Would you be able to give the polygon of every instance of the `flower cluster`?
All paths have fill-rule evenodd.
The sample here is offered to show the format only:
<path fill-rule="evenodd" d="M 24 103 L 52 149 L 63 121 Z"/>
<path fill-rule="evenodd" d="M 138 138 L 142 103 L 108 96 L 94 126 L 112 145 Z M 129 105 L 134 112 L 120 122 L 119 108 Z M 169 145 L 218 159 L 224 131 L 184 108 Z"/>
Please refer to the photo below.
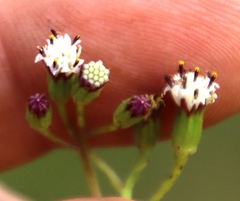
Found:
<path fill-rule="evenodd" d="M 140 173 L 147 164 L 149 150 L 153 148 L 158 141 L 161 128 L 159 118 L 161 110 L 165 105 L 163 98 L 166 93 L 170 93 L 174 101 L 178 105 L 179 110 L 176 114 L 171 138 L 172 142 L 172 148 L 174 155 L 174 166 L 171 175 L 163 184 L 155 194 L 148 200 L 153 201 L 160 200 L 173 184 L 180 174 L 189 157 L 196 152 L 201 137 L 204 113 L 206 106 L 215 102 L 218 97 L 215 91 L 220 87 L 215 81 L 217 73 L 208 73 L 204 76 L 200 75 L 200 68 L 196 67 L 194 71 L 184 69 L 184 62 L 180 60 L 178 73 L 172 76 L 168 75 L 163 76 L 167 84 L 162 94 L 158 93 L 139 95 L 135 95 L 122 101 L 118 106 L 113 115 L 112 124 L 91 130 L 86 125 L 85 106 L 100 95 L 102 88 L 109 80 L 110 71 L 106 68 L 101 60 L 96 62 L 92 61 L 84 64 L 84 60 L 80 58 L 82 48 L 80 44 L 81 42 L 79 34 L 72 41 L 68 34 L 61 35 L 58 31 L 51 30 L 51 34 L 47 40 L 47 45 L 42 46 L 38 46 L 39 54 L 35 57 L 35 62 L 43 61 L 49 72 L 48 77 L 48 90 L 51 100 L 55 102 L 59 113 L 68 133 L 76 143 L 68 142 L 51 132 L 52 114 L 53 110 L 51 109 L 50 104 L 45 95 L 37 94 L 29 98 L 26 113 L 26 119 L 31 127 L 50 139 L 66 147 L 70 147 L 78 150 L 81 154 L 83 165 L 85 169 L 89 185 L 93 196 L 97 197 L 100 195 L 97 182 L 91 167 L 91 161 L 95 158 L 93 154 L 89 154 L 88 137 L 94 135 L 111 132 L 120 129 L 133 128 L 134 132 L 134 142 L 139 151 L 139 158 L 124 185 L 112 170 L 99 159 L 95 160 L 102 170 L 105 171 L 111 182 L 122 197 L 132 199 L 132 190 L 138 178 Z M 76 109 L 75 118 L 78 127 L 77 130 L 68 116 L 67 105 L 68 101 L 72 101 Z"/>
<path fill-rule="evenodd" d="M 182 108 L 186 110 L 187 114 L 197 110 L 200 110 L 209 104 L 214 103 L 217 98 L 217 94 L 215 92 L 219 85 L 216 83 L 214 81 L 217 75 L 214 71 L 212 74 L 208 73 L 204 76 L 199 75 L 200 69 L 199 67 L 196 67 L 194 72 L 190 71 L 187 71 L 183 68 L 184 62 L 180 60 L 179 65 L 179 72 L 173 76 L 165 75 L 165 80 L 168 85 L 164 90 L 164 94 L 169 91 L 177 105 Z"/>

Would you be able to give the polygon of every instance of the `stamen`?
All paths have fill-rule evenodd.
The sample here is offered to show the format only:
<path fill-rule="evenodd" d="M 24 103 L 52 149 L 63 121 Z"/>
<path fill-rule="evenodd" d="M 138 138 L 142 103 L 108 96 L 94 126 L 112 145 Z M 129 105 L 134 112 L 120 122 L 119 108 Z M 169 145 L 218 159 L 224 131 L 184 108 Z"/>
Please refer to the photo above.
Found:
<path fill-rule="evenodd" d="M 53 36 L 57 38 L 57 34 L 58 35 L 56 31 L 53 29 L 50 30 Z"/>
<path fill-rule="evenodd" d="M 165 75 L 164 78 L 168 85 L 169 85 L 172 89 L 173 85 L 172 81 L 169 75 Z"/>
<path fill-rule="evenodd" d="M 75 42 L 76 44 L 76 41 L 80 39 L 80 35 L 76 35 L 72 42 L 72 44 L 73 46 Z"/>
<path fill-rule="evenodd" d="M 184 71 L 184 67 L 183 69 L 184 63 L 185 62 L 181 60 L 180 62 L 179 60 L 179 72 L 181 79 L 183 77 Z"/>
<path fill-rule="evenodd" d="M 210 88 L 210 87 L 216 78 L 217 77 L 217 73 L 215 72 L 213 72 L 211 77 L 210 78 L 209 85 L 208 83 L 208 88 Z"/>
<path fill-rule="evenodd" d="M 44 57 L 46 56 L 45 52 L 43 47 L 37 46 L 38 49 L 40 54 Z"/>
<path fill-rule="evenodd" d="M 74 67 L 79 63 L 80 59 L 81 58 L 77 58 L 74 64 L 73 63 L 73 67 Z"/>
<path fill-rule="evenodd" d="M 198 67 L 195 68 L 194 77 L 194 82 L 195 82 L 197 78 L 200 71 L 200 68 Z"/>
<path fill-rule="evenodd" d="M 54 58 L 53 64 L 53 68 L 57 68 L 56 67 L 58 61 L 58 58 Z"/>
<path fill-rule="evenodd" d="M 194 92 L 194 99 L 197 99 L 199 94 L 199 89 L 195 89 Z"/>
<path fill-rule="evenodd" d="M 51 45 L 52 44 L 53 46 L 53 40 L 55 37 L 52 33 L 49 37 Z"/>
<path fill-rule="evenodd" d="M 187 81 L 187 77 L 184 75 L 182 79 L 183 90 L 184 89 L 186 89 Z"/>

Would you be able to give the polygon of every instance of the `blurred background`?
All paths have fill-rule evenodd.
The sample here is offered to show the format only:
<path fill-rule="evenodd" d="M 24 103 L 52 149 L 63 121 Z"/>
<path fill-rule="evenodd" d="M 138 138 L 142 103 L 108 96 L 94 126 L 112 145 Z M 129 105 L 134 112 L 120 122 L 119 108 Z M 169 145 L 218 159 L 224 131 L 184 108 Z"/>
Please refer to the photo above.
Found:
<path fill-rule="evenodd" d="M 240 114 L 238 114 L 214 126 L 204 130 L 202 139 L 197 153 L 191 157 L 180 178 L 168 194 L 164 197 L 163 201 L 211 201 L 215 200 L 222 201 L 236 201 L 240 200 Z M 88 196 L 88 191 L 82 169 L 77 154 L 72 151 L 64 150 L 56 150 L 28 164 L 4 173 L 0 174 L 0 180 L 12 189 L 30 198 L 35 201 L 48 201 L 59 200 L 65 198 L 81 196 Z M 158 144 L 153 151 L 150 158 L 148 166 L 141 177 L 135 189 L 134 195 L 137 200 L 146 200 L 149 196 L 156 188 L 162 180 L 168 177 L 172 163 L 172 158 L 170 146 L 170 141 L 165 141 Z M 136 148 L 129 147 L 127 148 L 121 148 L 99 149 L 94 150 L 97 154 L 109 162 L 112 167 L 125 179 L 132 166 L 137 154 Z M 97 172 L 101 183 L 101 188 L 105 195 L 115 195 L 115 192 L 101 172 Z"/>

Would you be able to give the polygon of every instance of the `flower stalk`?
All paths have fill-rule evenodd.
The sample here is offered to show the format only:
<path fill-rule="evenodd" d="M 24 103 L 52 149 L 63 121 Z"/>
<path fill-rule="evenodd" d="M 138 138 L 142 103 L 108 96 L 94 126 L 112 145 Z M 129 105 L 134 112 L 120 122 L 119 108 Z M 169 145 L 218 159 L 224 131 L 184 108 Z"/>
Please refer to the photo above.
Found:
<path fill-rule="evenodd" d="M 91 154 L 90 156 L 92 160 L 96 165 L 106 176 L 109 181 L 117 192 L 120 194 L 124 185 L 121 179 L 120 178 L 112 168 L 105 162 L 100 158 L 94 154 Z"/>
<path fill-rule="evenodd" d="M 66 128 L 69 135 L 75 139 L 77 138 L 77 134 L 73 128 L 73 127 L 69 119 L 67 114 L 66 107 L 65 103 L 61 102 L 56 102 L 56 105 L 60 116 L 63 123 L 64 123 L 65 127 Z"/>
<path fill-rule="evenodd" d="M 189 158 L 183 157 L 176 157 L 174 160 L 174 165 L 170 176 L 164 181 L 160 187 L 153 195 L 150 199 L 147 200 L 152 201 L 160 201 L 163 197 L 171 188 L 180 175 L 182 171 L 182 170 L 186 163 L 188 159 Z"/>
<path fill-rule="evenodd" d="M 146 166 L 148 162 L 148 158 L 150 150 L 148 149 L 141 149 L 143 150 L 139 150 L 139 153 L 137 161 L 136 161 L 134 166 L 129 175 L 121 192 L 121 197 L 125 198 L 130 199 L 132 198 L 133 190 L 134 187 L 136 183 L 139 178 L 141 173 Z"/>
<path fill-rule="evenodd" d="M 90 151 L 88 147 L 87 142 L 84 136 L 83 135 L 79 135 L 80 137 L 78 141 L 79 145 L 79 153 L 83 166 L 84 171 L 86 176 L 87 181 L 92 197 L 101 197 L 101 194 L 98 182 L 92 165 Z"/>
<path fill-rule="evenodd" d="M 171 188 L 174 184 L 177 179 L 180 175 L 184 166 L 185 166 L 190 156 L 196 152 L 201 137 L 202 129 L 203 116 L 203 111 L 193 114 L 189 116 L 184 110 L 180 110 L 175 119 L 174 127 L 172 135 L 172 148 L 174 156 L 174 163 L 172 171 L 169 177 L 162 183 L 158 189 L 154 194 L 148 201 L 159 201 Z"/>

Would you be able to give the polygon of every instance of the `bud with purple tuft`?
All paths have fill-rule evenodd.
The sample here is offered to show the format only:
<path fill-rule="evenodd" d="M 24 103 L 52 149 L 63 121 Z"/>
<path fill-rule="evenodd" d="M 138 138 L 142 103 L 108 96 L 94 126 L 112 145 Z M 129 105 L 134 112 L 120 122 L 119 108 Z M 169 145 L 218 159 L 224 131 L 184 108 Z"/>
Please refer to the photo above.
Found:
<path fill-rule="evenodd" d="M 121 128 L 125 128 L 130 127 L 137 123 L 141 121 L 147 122 L 155 113 L 157 111 L 161 108 L 164 104 L 161 98 L 163 96 L 155 95 L 149 95 L 145 94 L 147 95 L 132 96 L 134 97 L 125 100 L 119 105 L 114 114 L 114 124 Z"/>
<path fill-rule="evenodd" d="M 44 94 L 41 95 L 38 93 L 28 99 L 28 103 L 26 115 L 27 120 L 30 126 L 31 127 L 36 130 L 48 128 L 51 123 L 52 112 L 50 107 L 50 103 L 49 102 Z"/>

